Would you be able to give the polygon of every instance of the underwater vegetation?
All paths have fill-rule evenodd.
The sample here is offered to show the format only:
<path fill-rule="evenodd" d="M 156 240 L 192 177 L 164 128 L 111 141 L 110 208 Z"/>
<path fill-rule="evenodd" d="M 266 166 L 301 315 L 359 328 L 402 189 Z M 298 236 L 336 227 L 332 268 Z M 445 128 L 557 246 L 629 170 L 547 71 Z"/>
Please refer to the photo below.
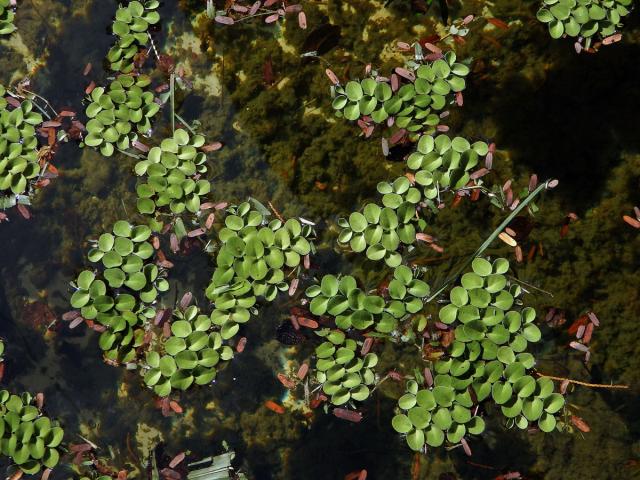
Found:
<path fill-rule="evenodd" d="M 87 357 L 96 343 L 105 362 L 135 374 L 118 380 L 127 403 L 156 397 L 156 414 L 180 419 L 180 428 L 167 428 L 166 443 L 190 438 L 196 424 L 235 436 L 229 424 L 240 416 L 224 418 L 225 402 L 238 404 L 247 456 L 258 456 L 255 479 L 280 464 L 276 478 L 289 478 L 311 466 L 293 455 L 290 440 L 330 434 L 319 431 L 336 421 L 355 423 L 339 437 L 353 440 L 379 419 L 377 438 L 394 445 L 397 439 L 416 452 L 410 474 L 405 460 L 388 461 L 415 479 L 449 470 L 469 471 L 470 465 L 455 454 L 476 456 L 511 441 L 533 456 L 499 463 L 492 477 L 519 478 L 511 466 L 542 476 L 545 445 L 595 429 L 581 387 L 604 390 L 627 389 L 627 385 L 608 385 L 610 377 L 631 384 L 629 352 L 604 355 L 601 342 L 614 332 L 606 325 L 594 335 L 601 319 L 616 316 L 610 307 L 597 308 L 595 296 L 568 292 L 564 280 L 573 273 L 554 268 L 564 255 L 590 264 L 584 245 L 597 246 L 605 239 L 588 234 L 587 218 L 604 218 L 602 211 L 569 215 L 543 192 L 558 185 L 553 179 L 539 182 L 489 140 L 496 132 L 479 133 L 465 127 L 464 113 L 452 111 L 473 97 L 478 63 L 464 52 L 461 41 L 473 42 L 474 28 L 513 28 L 489 14 L 455 20 L 436 38 L 397 43 L 392 58 L 349 57 L 325 72 L 332 85 L 328 90 L 317 54 L 300 57 L 313 63 L 312 87 L 321 112 L 308 119 L 316 157 L 303 150 L 305 129 L 294 124 L 288 183 L 325 201 L 291 205 L 256 179 L 260 169 L 247 173 L 246 185 L 234 192 L 225 181 L 234 175 L 218 163 L 242 162 L 243 147 L 233 154 L 232 146 L 206 142 L 207 120 L 186 122 L 176 110 L 187 101 L 191 83 L 178 58 L 168 58 L 154 36 L 162 24 L 158 2 L 132 2 L 117 8 L 112 30 L 117 44 L 106 54 L 112 81 L 106 88 L 90 84 L 86 91 L 86 130 L 56 114 L 42 133 L 50 146 L 69 138 L 97 150 L 85 150 L 97 169 L 111 168 L 120 184 L 114 192 L 124 211 L 93 216 L 89 243 L 69 242 L 66 252 L 87 251 L 84 267 L 76 260 L 67 299 L 73 309 L 61 318 L 74 330 L 82 323 L 98 334 L 83 350 Z M 244 136 L 270 137 L 263 119 L 280 111 L 297 111 L 299 101 L 281 81 L 285 63 L 272 45 L 282 24 L 289 41 L 320 17 L 316 5 L 289 9 L 268 2 L 245 6 L 232 2 L 219 12 L 209 3 L 197 18 L 209 28 L 238 29 L 256 13 L 272 58 L 233 63 L 235 53 L 226 53 L 224 86 L 237 101 L 246 95 L 252 105 L 224 119 Z M 186 452 L 167 459 L 154 453 L 134 468 L 109 467 L 98 460 L 98 448 L 90 443 L 64 444 L 76 457 L 76 474 L 89 465 L 92 476 L 131 478 L 149 469 L 151 478 L 186 478 Z M 335 157 L 313 164 L 321 155 L 334 155 L 325 128 L 342 137 L 358 167 L 372 170 L 357 188 L 335 182 Z M 253 354 L 258 347 L 274 368 L 247 372 L 249 390 L 266 383 L 271 400 L 238 399 L 240 387 L 223 379 L 249 369 L 243 358 Z M 606 206 L 618 222 L 606 226 L 631 242 L 640 220 L 626 195 Z M 7 455 L 27 473 L 42 450 L 20 442 Z M 293 349 L 276 348 L 261 340 L 287 311 L 276 336 Z M 369 455 L 348 478 L 377 477 Z M 559 223 L 561 238 L 584 242 L 573 250 L 547 233 Z M 545 276 L 559 292 L 558 300 L 539 291 Z M 9 181 L 7 195 L 22 196 L 39 177 L 25 178 L 25 188 L 18 195 Z M 264 143 L 273 151 L 264 174 L 280 161 L 274 144 Z M 187 287 L 180 277 L 180 266 L 205 273 L 194 272 Z M 288 13 L 296 13 L 300 29 L 286 29 Z M 260 96 L 276 99 L 263 110 L 254 108 Z M 523 441 L 518 431 L 552 433 Z M 41 464 L 50 469 L 56 454 L 44 451 Z M 365 67 L 363 79 L 355 71 L 369 61 L 383 64 L 381 68 Z M 624 251 L 619 262 L 632 265 L 634 254 Z M 287 394 L 279 397 L 273 369 Z M 592 408 L 607 409 L 605 393 Z M 59 444 L 37 434 L 53 452 Z M 577 291 L 589 290 L 587 279 L 579 279 Z M 268 456 L 285 444 L 281 459 Z M 404 450 L 396 449 L 391 456 L 406 460 Z M 607 191 L 628 191 L 612 182 Z M 548 361 L 550 352 L 566 361 Z M 357 163 L 366 151 L 370 163 Z M 605 371 L 600 355 L 610 357 Z M 636 178 L 621 170 L 616 177 Z M 576 318 L 566 332 L 565 319 Z M 125 464 L 113 453 L 110 462 Z M 28 155 L 38 154 L 37 141 Z M 20 173 L 12 162 L 9 174 Z M 638 163 L 627 157 L 627 168 Z"/>

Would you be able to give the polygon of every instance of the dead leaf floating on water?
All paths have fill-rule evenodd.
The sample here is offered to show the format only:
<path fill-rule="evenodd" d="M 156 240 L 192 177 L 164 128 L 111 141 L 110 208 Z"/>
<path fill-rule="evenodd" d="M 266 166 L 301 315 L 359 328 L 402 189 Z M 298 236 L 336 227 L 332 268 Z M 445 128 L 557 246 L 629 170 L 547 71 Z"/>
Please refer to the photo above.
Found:
<path fill-rule="evenodd" d="M 186 456 L 184 452 L 181 452 L 174 457 L 169 464 L 169 467 L 173 469 L 174 468 L 178 465 L 184 460 Z"/>
<path fill-rule="evenodd" d="M 226 25 L 233 25 L 235 22 L 233 18 L 226 16 L 216 16 L 214 20 L 218 23 Z"/>
<path fill-rule="evenodd" d="M 333 411 L 334 416 L 341 419 L 349 421 L 354 423 L 358 423 L 362 420 L 363 416 L 360 412 L 341 408 L 335 408 Z"/>

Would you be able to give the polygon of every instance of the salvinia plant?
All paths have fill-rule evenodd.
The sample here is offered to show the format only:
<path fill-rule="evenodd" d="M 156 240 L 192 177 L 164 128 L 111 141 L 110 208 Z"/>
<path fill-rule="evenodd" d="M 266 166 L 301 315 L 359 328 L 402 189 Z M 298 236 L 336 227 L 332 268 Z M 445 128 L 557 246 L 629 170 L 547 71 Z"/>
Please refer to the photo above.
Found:
<path fill-rule="evenodd" d="M 15 31 L 16 27 L 14 23 L 15 12 L 10 0 L 0 0 L 0 37 L 4 36 L 9 35 Z"/>

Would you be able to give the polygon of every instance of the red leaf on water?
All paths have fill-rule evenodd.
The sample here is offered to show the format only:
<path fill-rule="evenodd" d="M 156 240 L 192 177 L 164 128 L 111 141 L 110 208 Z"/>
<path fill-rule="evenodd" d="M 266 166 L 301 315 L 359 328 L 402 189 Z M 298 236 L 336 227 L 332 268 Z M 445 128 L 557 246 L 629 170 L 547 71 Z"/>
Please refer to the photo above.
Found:
<path fill-rule="evenodd" d="M 434 383 L 434 381 L 432 373 L 430 369 L 426 367 L 425 366 L 424 371 L 425 382 L 428 387 L 431 387 Z"/>
<path fill-rule="evenodd" d="M 498 28 L 505 30 L 508 30 L 509 28 L 508 24 L 501 20 L 497 18 L 487 18 L 486 20 L 490 23 Z"/>
<path fill-rule="evenodd" d="M 180 301 L 180 308 L 184 310 L 185 309 L 189 306 L 193 298 L 193 296 L 192 292 L 186 292 L 182 297 Z"/>
<path fill-rule="evenodd" d="M 151 149 L 146 145 L 137 140 L 136 140 L 132 142 L 132 145 L 138 150 L 144 153 L 146 153 Z"/>
<path fill-rule="evenodd" d="M 174 457 L 169 464 L 169 467 L 173 469 L 174 468 L 182 462 L 186 456 L 184 452 L 181 452 Z"/>
<path fill-rule="evenodd" d="M 77 310 L 71 310 L 62 314 L 61 319 L 64 321 L 71 321 L 80 316 L 80 312 Z"/>
<path fill-rule="evenodd" d="M 77 114 L 73 111 L 67 110 L 62 110 L 59 114 L 60 117 L 75 117 L 76 115 Z"/>
<path fill-rule="evenodd" d="M 360 352 L 362 356 L 366 355 L 370 350 L 375 340 L 371 337 L 367 337 L 364 341 Z"/>
<path fill-rule="evenodd" d="M 272 23 L 276 22 L 279 18 L 281 16 L 277 13 L 273 13 L 275 14 L 270 15 L 265 18 L 265 23 L 269 24 Z"/>
<path fill-rule="evenodd" d="M 297 13 L 302 11 L 302 5 L 298 4 L 292 4 L 294 5 L 289 5 L 285 7 L 284 11 L 287 13 Z"/>
<path fill-rule="evenodd" d="M 308 372 L 310 366 L 306 363 L 302 363 L 304 364 L 301 364 L 298 370 L 296 375 L 299 380 L 303 380 L 306 376 Z"/>
<path fill-rule="evenodd" d="M 264 403 L 265 407 L 274 412 L 278 414 L 282 414 L 286 413 L 284 407 L 273 401 L 269 400 Z"/>
<path fill-rule="evenodd" d="M 398 75 L 394 73 L 394 74 L 391 75 L 391 79 L 390 80 L 392 91 L 396 92 L 399 88 L 399 85 L 400 81 Z"/>
<path fill-rule="evenodd" d="M 246 337 L 241 337 L 238 342 L 236 346 L 236 352 L 238 353 L 242 353 L 246 347 L 247 339 Z"/>
<path fill-rule="evenodd" d="M 338 85 L 340 83 L 338 78 L 335 74 L 331 69 L 327 68 L 325 71 L 325 73 L 329 79 L 334 85 Z"/>
<path fill-rule="evenodd" d="M 48 480 L 51 474 L 52 470 L 51 468 L 46 468 L 43 472 L 41 476 L 41 480 Z"/>
<path fill-rule="evenodd" d="M 293 296 L 295 293 L 297 289 L 299 283 L 299 279 L 298 278 L 294 278 L 291 282 L 290 286 L 288 290 L 288 294 L 289 296 Z"/>
<path fill-rule="evenodd" d="M 415 74 L 409 70 L 406 69 L 401 67 L 395 67 L 395 72 L 400 76 L 412 82 L 415 81 Z"/>
<path fill-rule="evenodd" d="M 467 25 L 473 21 L 474 17 L 475 16 L 470 14 L 463 18 L 462 25 Z"/>
<path fill-rule="evenodd" d="M 341 408 L 335 408 L 333 411 L 334 416 L 341 419 L 356 423 L 358 423 L 362 420 L 363 416 L 360 412 Z"/>
<path fill-rule="evenodd" d="M 410 44 L 405 42 L 397 42 L 397 48 L 401 51 L 409 51 L 411 48 Z"/>
<path fill-rule="evenodd" d="M 215 220 L 215 215 L 216 214 L 212 213 L 208 215 L 208 216 L 205 223 L 205 227 L 209 230 L 211 229 L 213 224 Z"/>
<path fill-rule="evenodd" d="M 598 318 L 594 312 L 588 312 L 587 317 L 588 315 L 589 320 L 597 327 L 600 326 L 600 323 Z"/>
<path fill-rule="evenodd" d="M 394 133 L 389 139 L 389 144 L 393 145 L 399 143 L 405 136 L 407 132 L 408 131 L 404 129 L 400 129 Z"/>
<path fill-rule="evenodd" d="M 234 19 L 230 17 L 226 16 L 216 16 L 214 20 L 218 23 L 226 25 L 231 25 L 235 23 Z"/>
<path fill-rule="evenodd" d="M 587 344 L 591 342 L 590 341 L 592 337 L 595 326 L 593 323 L 589 323 L 585 328 L 584 333 L 583 339 L 582 337 L 583 343 Z"/>
<path fill-rule="evenodd" d="M 425 48 L 433 53 L 440 54 L 442 54 L 442 49 L 433 44 L 428 42 L 424 42 L 424 44 L 423 44 Z"/>
<path fill-rule="evenodd" d="M 440 132 L 448 132 L 449 130 L 449 126 L 445 125 L 438 125 L 436 128 L 437 131 Z"/>
<path fill-rule="evenodd" d="M 171 400 L 169 403 L 169 407 L 176 413 L 179 414 L 183 413 L 183 410 L 181 406 L 175 401 Z"/>
<path fill-rule="evenodd" d="M 201 149 L 203 152 L 207 153 L 219 150 L 222 148 L 223 144 L 220 142 L 212 142 L 212 143 L 202 146 Z"/>
<path fill-rule="evenodd" d="M 585 353 L 589 351 L 589 348 L 585 345 L 581 343 L 574 341 L 573 341 L 569 343 L 569 346 L 574 349 Z"/>
<path fill-rule="evenodd" d="M 304 317 L 297 317 L 297 322 L 298 320 L 299 325 L 312 329 L 316 329 L 319 326 L 317 321 Z"/>
<path fill-rule="evenodd" d="M 237 4 L 234 3 L 231 7 L 231 9 L 237 12 L 242 13 L 247 13 L 249 10 L 249 8 L 245 6 Z"/>
<path fill-rule="evenodd" d="M 91 81 L 89 85 L 86 87 L 85 92 L 87 95 L 91 93 L 94 89 L 96 86 L 95 82 L 93 81 Z"/>
<path fill-rule="evenodd" d="M 177 253 L 179 250 L 179 243 L 176 235 L 174 234 L 176 233 L 172 233 L 170 237 L 170 241 L 171 249 L 173 253 Z"/>
<path fill-rule="evenodd" d="M 293 389 L 295 388 L 296 384 L 285 375 L 282 373 L 278 373 L 277 376 L 278 379 L 283 386 L 288 389 Z"/>
<path fill-rule="evenodd" d="M 201 236 L 206 233 L 206 230 L 203 228 L 199 228 L 188 232 L 187 235 L 190 238 Z"/>
<path fill-rule="evenodd" d="M 69 329 L 74 329 L 85 321 L 84 320 L 82 317 L 77 317 L 79 318 L 75 318 L 69 325 Z"/>
<path fill-rule="evenodd" d="M 92 69 L 92 65 L 90 62 L 86 64 L 83 70 L 83 76 L 85 76 L 89 74 Z"/>
<path fill-rule="evenodd" d="M 571 421 L 576 428 L 585 433 L 587 433 L 590 431 L 590 427 L 581 417 L 574 415 L 571 416 Z"/>
<path fill-rule="evenodd" d="M 308 254 L 303 257 L 303 264 L 304 268 L 308 270 L 310 267 L 310 258 L 309 254 Z"/>
<path fill-rule="evenodd" d="M 257 0 L 259 1 L 254 2 L 254 3 L 251 7 L 248 14 L 250 16 L 254 15 L 257 12 L 261 5 L 261 1 Z"/>
<path fill-rule="evenodd" d="M 17 204 L 16 207 L 21 216 L 25 219 L 28 220 L 31 218 L 31 214 L 27 207 L 26 206 L 21 204 Z"/>
<path fill-rule="evenodd" d="M 277 3 L 280 0 L 266 0 L 264 4 L 264 7 L 269 7 Z"/>
<path fill-rule="evenodd" d="M 38 409 L 38 410 L 42 410 L 44 403 L 45 398 L 43 393 L 42 392 L 38 392 L 36 395 L 35 400 L 36 398 L 36 405 Z"/>
<path fill-rule="evenodd" d="M 463 95 L 462 92 L 456 92 L 455 97 L 455 99 L 457 106 L 462 107 L 464 103 Z"/>
<path fill-rule="evenodd" d="M 602 40 L 602 44 L 605 45 L 609 45 L 618 42 L 622 39 L 622 35 L 621 33 L 617 33 L 606 37 Z"/>
<path fill-rule="evenodd" d="M 622 216 L 624 222 L 633 227 L 633 228 L 640 229 L 640 221 L 634 218 L 627 215 Z"/>

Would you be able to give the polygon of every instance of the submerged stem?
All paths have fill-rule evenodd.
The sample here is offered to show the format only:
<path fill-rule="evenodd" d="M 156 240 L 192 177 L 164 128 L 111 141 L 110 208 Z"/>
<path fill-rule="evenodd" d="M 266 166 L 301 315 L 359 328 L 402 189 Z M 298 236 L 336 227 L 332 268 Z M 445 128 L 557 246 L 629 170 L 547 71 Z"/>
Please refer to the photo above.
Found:
<path fill-rule="evenodd" d="M 496 229 L 489 236 L 471 256 L 470 256 L 456 269 L 452 275 L 447 278 L 440 288 L 437 289 L 424 303 L 428 303 L 432 301 L 448 288 L 451 282 L 455 281 L 458 277 L 468 266 L 475 258 L 482 254 L 499 235 L 520 212 L 543 190 L 548 188 L 549 180 L 540 185 L 526 197 Z"/>
<path fill-rule="evenodd" d="M 171 112 L 171 120 L 172 132 L 175 133 L 175 119 L 176 115 L 175 110 L 175 75 L 173 72 L 170 77 L 170 90 Z"/>
<path fill-rule="evenodd" d="M 195 136 L 196 134 L 196 133 L 193 129 L 179 114 L 174 112 L 176 118 L 189 130 L 191 134 Z"/>
<path fill-rule="evenodd" d="M 541 373 L 536 371 L 535 374 L 540 377 L 544 377 L 549 378 L 553 380 L 560 381 L 564 381 L 578 385 L 590 388 L 595 388 L 618 389 L 630 389 L 629 385 L 619 384 L 598 384 L 585 382 L 562 377 L 553 376 Z"/>

